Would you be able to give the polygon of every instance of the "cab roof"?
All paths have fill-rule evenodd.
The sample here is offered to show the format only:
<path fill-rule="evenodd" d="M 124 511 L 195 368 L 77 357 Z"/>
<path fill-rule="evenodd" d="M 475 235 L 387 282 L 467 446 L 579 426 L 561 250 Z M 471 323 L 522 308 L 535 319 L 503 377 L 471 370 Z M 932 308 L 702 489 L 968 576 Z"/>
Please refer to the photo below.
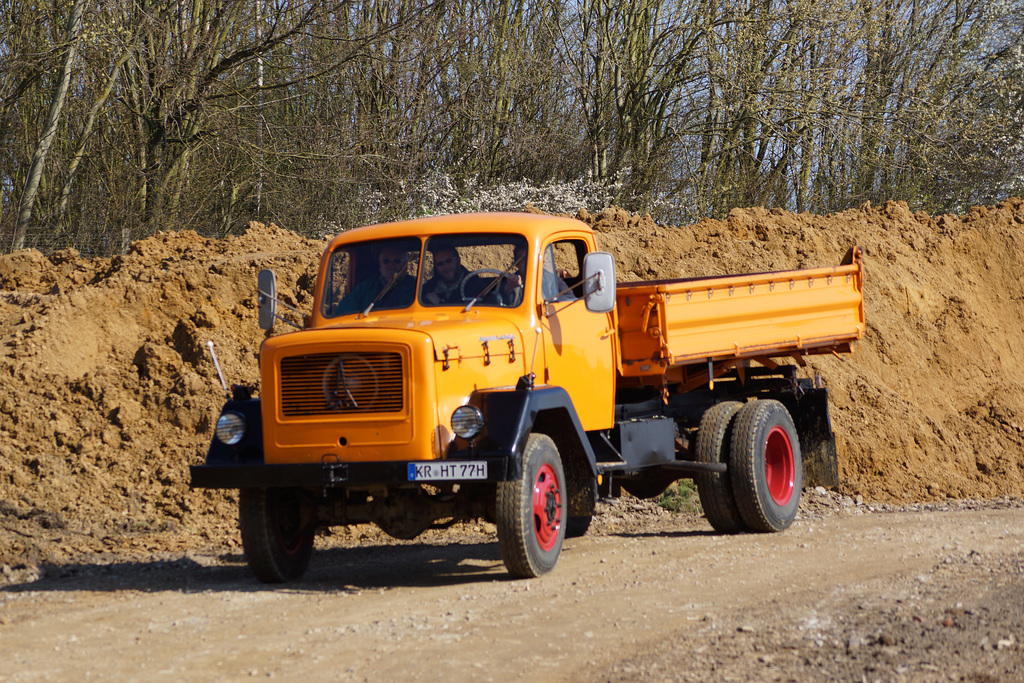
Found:
<path fill-rule="evenodd" d="M 408 236 L 430 236 L 471 232 L 488 233 L 516 233 L 524 235 L 530 243 L 554 233 L 568 231 L 592 233 L 590 226 L 574 218 L 530 213 L 476 213 L 454 214 L 379 224 L 351 229 L 341 233 L 332 240 L 329 250 L 333 250 L 337 244 L 376 239 L 384 239 Z"/>

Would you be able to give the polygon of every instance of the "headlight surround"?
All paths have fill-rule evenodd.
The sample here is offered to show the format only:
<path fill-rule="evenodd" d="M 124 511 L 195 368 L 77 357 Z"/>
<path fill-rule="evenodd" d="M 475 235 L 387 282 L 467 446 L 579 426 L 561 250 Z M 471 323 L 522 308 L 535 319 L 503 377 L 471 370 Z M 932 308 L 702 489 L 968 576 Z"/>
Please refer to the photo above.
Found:
<path fill-rule="evenodd" d="M 468 405 L 462 405 L 455 409 L 451 417 L 451 423 L 453 432 L 458 436 L 465 439 L 470 439 L 478 435 L 482 430 L 484 426 L 484 418 L 481 411 L 474 406 Z"/>
<path fill-rule="evenodd" d="M 241 414 L 233 412 L 226 412 L 221 414 L 217 421 L 215 429 L 215 436 L 222 443 L 226 445 L 236 445 L 244 438 L 247 426 L 246 419 Z"/>

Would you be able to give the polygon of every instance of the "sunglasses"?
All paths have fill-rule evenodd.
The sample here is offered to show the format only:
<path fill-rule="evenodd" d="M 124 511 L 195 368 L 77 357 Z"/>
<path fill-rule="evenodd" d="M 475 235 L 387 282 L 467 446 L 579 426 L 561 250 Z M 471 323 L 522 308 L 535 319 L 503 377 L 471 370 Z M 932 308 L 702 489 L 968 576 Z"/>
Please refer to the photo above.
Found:
<path fill-rule="evenodd" d="M 453 257 L 449 257 L 449 258 L 442 260 L 437 260 L 436 263 L 438 265 L 447 265 L 447 264 L 455 262 L 455 258 Z"/>
<path fill-rule="evenodd" d="M 404 263 L 404 259 L 400 258 L 388 259 L 390 258 L 381 258 L 380 261 L 383 264 L 400 264 Z"/>

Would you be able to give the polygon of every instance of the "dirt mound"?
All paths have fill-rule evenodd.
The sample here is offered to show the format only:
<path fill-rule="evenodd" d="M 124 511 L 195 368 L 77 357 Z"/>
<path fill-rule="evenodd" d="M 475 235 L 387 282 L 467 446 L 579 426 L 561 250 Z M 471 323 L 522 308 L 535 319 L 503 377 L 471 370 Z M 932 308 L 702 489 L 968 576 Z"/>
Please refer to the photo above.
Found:
<path fill-rule="evenodd" d="M 219 241 L 206 239 L 190 231 L 159 234 L 134 244 L 127 255 L 112 259 L 83 260 L 73 251 L 58 252 L 46 258 L 31 249 L 0 258 L 0 442 L 0 564 L 87 552 L 168 550 L 178 545 L 173 539 L 125 532 L 193 531 L 206 535 L 233 527 L 233 506 L 223 493 L 189 490 L 187 465 L 201 462 L 224 396 L 205 343 L 214 341 L 226 375 L 233 381 L 253 384 L 258 377 L 255 354 L 262 336 L 255 324 L 255 278 L 259 268 L 272 267 L 278 271 L 283 293 L 295 293 L 289 304 L 310 308 L 309 292 L 323 243 L 303 239 L 290 232 L 254 223 L 244 235 Z"/>
<path fill-rule="evenodd" d="M 822 216 L 756 208 L 733 210 L 725 221 L 704 220 L 692 226 L 671 228 L 613 209 L 586 218 L 599 232 L 601 245 L 615 254 L 623 279 L 697 276 L 837 265 L 849 247 L 857 243 L 865 249 L 865 307 L 868 332 L 850 359 L 818 358 L 809 363 L 809 371 L 820 373 L 829 387 L 844 491 L 870 500 L 899 501 L 991 497 L 1024 492 L 1024 348 L 1020 343 L 1024 322 L 1024 200 L 1012 199 L 993 207 L 976 207 L 962 217 L 912 214 L 903 201 Z"/>
<path fill-rule="evenodd" d="M 205 344 L 214 341 L 229 382 L 256 383 L 256 352 L 263 335 L 256 326 L 255 277 L 259 268 L 274 267 L 286 302 L 308 311 L 317 260 L 325 243 L 255 223 L 241 236 L 211 241 L 192 232 L 162 233 L 136 243 L 123 258 L 82 260 L 72 249 L 46 256 L 29 250 L 0 258 L 0 566 L 83 554 L 168 552 L 202 543 L 231 544 L 235 540 L 233 493 L 189 490 L 187 465 L 202 462 L 223 394 Z M 616 255 L 621 280 L 709 275 L 835 265 L 853 243 L 865 247 L 867 336 L 851 359 L 814 359 L 808 371 L 821 373 L 831 390 L 844 492 L 880 502 L 1024 494 L 1024 352 L 1018 342 L 1024 319 L 1024 201 L 1014 199 L 993 207 L 978 207 L 962 217 L 913 214 L 899 201 L 825 216 L 760 209 L 733 210 L 726 220 L 675 228 L 616 209 L 578 216 L 596 228 L 601 246 Z"/>

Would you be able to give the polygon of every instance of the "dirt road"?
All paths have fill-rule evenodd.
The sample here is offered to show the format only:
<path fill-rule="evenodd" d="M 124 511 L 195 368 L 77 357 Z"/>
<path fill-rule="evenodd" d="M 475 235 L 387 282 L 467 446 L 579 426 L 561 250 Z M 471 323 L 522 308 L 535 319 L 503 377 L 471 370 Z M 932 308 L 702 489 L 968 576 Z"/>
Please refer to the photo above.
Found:
<path fill-rule="evenodd" d="M 251 579 L 240 555 L 193 552 L 176 559 L 51 567 L 40 581 L 0 590 L 0 680 L 231 680 L 267 677 L 313 680 L 732 680 L 1019 680 L 1024 674 L 1024 499 L 880 511 L 861 506 L 804 512 L 788 532 L 771 535 L 716 536 L 702 518 L 629 509 L 640 504 L 627 498 L 604 507 L 593 534 L 568 541 L 556 571 L 536 581 L 507 580 L 494 537 L 482 526 L 412 542 L 344 543 L 337 536 L 321 539 L 307 580 L 282 588 L 265 587 Z"/>

